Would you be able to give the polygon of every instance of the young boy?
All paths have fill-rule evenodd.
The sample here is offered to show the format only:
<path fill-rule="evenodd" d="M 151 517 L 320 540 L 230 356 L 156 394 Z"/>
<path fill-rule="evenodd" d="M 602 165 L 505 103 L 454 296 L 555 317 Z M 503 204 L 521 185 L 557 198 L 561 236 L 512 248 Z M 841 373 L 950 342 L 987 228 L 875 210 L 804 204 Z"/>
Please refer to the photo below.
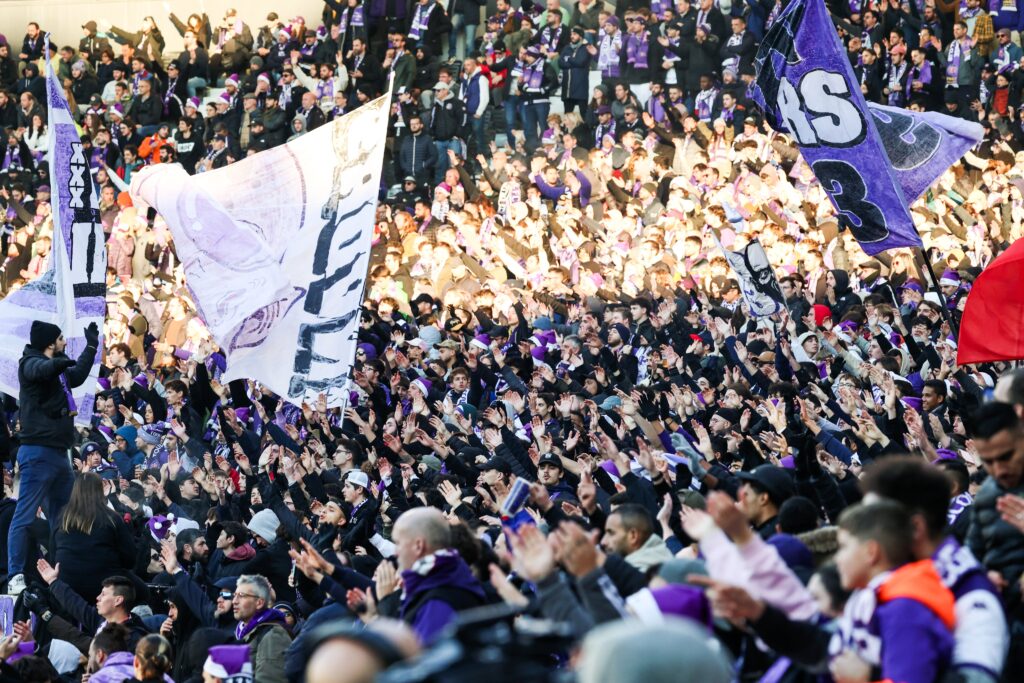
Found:
<path fill-rule="evenodd" d="M 849 508 L 840 516 L 838 537 L 839 549 L 835 559 L 843 587 L 856 591 L 850 599 L 830 644 L 831 671 L 836 683 L 882 679 L 896 683 L 930 683 L 938 679 L 951 662 L 954 641 L 952 631 L 955 621 L 953 594 L 943 585 L 931 559 L 913 561 L 913 533 L 909 512 L 899 503 L 883 500 Z"/>

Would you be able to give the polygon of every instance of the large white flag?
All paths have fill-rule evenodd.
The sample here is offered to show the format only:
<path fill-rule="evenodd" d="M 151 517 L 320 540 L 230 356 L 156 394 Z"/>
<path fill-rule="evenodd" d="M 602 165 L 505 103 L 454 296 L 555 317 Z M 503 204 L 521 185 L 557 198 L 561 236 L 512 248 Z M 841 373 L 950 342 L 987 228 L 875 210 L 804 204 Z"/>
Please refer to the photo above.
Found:
<path fill-rule="evenodd" d="M 254 378 L 294 404 L 311 403 L 323 392 L 332 408 L 348 400 L 343 389 L 354 357 L 360 308 L 368 263 L 386 136 L 389 102 L 386 95 L 291 142 L 214 171 L 189 177 L 179 165 L 157 165 L 134 175 L 131 186 L 132 198 L 155 208 L 168 224 L 199 313 L 228 357 L 226 379 Z"/>
<path fill-rule="evenodd" d="M 65 353 L 75 359 L 85 349 L 84 329 L 94 321 L 102 330 L 105 314 L 106 245 L 87 156 L 83 153 L 78 130 L 73 120 L 61 86 L 53 71 L 51 61 L 46 59 L 51 191 L 51 209 L 53 221 L 53 237 L 49 267 L 41 276 L 0 301 L 0 391 L 17 397 L 19 392 L 18 366 L 33 321 L 39 320 L 59 325 L 68 343 Z M 71 391 L 76 424 L 89 424 L 92 416 L 101 353 L 97 353 L 88 381 Z"/>

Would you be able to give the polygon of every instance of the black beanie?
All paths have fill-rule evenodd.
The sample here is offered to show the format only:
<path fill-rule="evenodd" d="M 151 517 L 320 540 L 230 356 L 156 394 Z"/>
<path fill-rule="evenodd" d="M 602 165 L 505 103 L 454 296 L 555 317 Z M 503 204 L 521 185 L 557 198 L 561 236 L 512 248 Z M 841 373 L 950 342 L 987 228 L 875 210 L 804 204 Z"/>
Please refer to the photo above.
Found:
<path fill-rule="evenodd" d="M 59 327 L 53 324 L 37 320 L 33 322 L 30 333 L 30 346 L 39 351 L 43 351 L 50 345 L 55 343 L 62 333 Z"/>

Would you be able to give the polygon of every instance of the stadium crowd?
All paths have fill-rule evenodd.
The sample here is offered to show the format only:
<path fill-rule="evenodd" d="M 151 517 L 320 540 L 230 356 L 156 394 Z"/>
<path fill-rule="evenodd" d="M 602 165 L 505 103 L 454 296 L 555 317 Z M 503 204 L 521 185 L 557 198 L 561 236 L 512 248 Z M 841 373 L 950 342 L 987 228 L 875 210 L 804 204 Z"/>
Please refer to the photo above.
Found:
<path fill-rule="evenodd" d="M 769 1 L 498 3 L 492 15 L 475 1 L 328 0 L 320 18 L 196 14 L 141 18 L 136 31 L 89 20 L 79 36 L 52 36 L 53 63 L 79 121 L 108 240 L 108 311 L 101 345 L 102 368 L 92 426 L 74 431 L 55 375 L 70 367 L 57 329 L 34 328 L 26 350 L 56 390 L 5 398 L 0 453 L 6 460 L 0 518 L 13 634 L 0 642 L 0 681 L 229 681 L 288 682 L 464 679 L 552 681 L 571 671 L 583 683 L 647 681 L 1020 681 L 1024 674 L 1024 375 L 1010 363 L 956 364 L 959 322 L 974 279 L 1024 230 L 1021 5 L 1012 1 L 829 2 L 836 26 L 867 100 L 977 120 L 986 137 L 910 207 L 938 281 L 909 249 L 867 257 L 840 222 L 792 140 L 767 128 L 748 94 L 758 44 L 784 4 Z M 122 188 L 143 165 L 174 162 L 202 174 L 296 138 L 387 92 L 393 93 L 387 155 L 348 409 L 287 404 L 254 381 L 220 382 L 227 362 L 197 315 L 170 232 L 160 216 L 134 207 Z M 52 252 L 43 26 L 0 37 L 2 294 L 46 272 Z M 729 250 L 759 239 L 777 275 L 786 307 L 771 318 L 753 318 L 715 237 Z M 74 452 L 63 511 L 16 467 L 20 450 L 55 443 Z M 174 28 L 185 48 L 171 51 L 161 30 Z"/>

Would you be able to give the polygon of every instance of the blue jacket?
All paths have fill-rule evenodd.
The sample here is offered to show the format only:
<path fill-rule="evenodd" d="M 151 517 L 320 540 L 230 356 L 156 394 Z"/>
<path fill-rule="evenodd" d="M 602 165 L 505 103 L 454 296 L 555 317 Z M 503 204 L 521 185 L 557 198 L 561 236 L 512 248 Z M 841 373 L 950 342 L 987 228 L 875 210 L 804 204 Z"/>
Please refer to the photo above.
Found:
<path fill-rule="evenodd" d="M 481 87 L 487 87 L 487 82 L 484 78 L 482 72 L 478 70 L 470 79 L 461 79 L 461 84 L 460 93 L 465 95 L 465 109 L 468 118 L 473 116 L 479 106 L 481 98 Z"/>

